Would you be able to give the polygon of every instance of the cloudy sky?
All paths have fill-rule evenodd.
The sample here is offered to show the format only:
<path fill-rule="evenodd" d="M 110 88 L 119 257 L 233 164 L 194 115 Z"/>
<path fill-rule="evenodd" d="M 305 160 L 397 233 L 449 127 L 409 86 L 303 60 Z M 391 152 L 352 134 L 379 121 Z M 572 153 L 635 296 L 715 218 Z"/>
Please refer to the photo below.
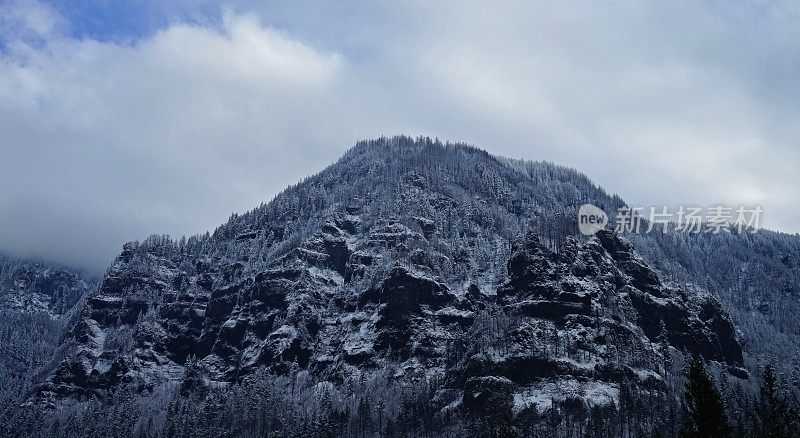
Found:
<path fill-rule="evenodd" d="M 605 188 L 636 205 L 763 205 L 765 226 L 792 233 L 800 231 L 798 166 L 800 162 L 800 5 L 795 1 L 650 1 L 646 0 L 522 2 L 421 1 L 395 2 L 230 1 L 223 4 L 202 1 L 92 0 L 76 2 L 0 0 L 0 251 L 44 257 L 96 269 L 106 266 L 124 242 L 156 233 L 180 235 L 212 230 L 232 213 L 248 210 L 301 178 L 322 169 L 360 139 L 397 134 L 424 135 L 469 142 L 500 155 L 565 164 L 580 169 Z"/>

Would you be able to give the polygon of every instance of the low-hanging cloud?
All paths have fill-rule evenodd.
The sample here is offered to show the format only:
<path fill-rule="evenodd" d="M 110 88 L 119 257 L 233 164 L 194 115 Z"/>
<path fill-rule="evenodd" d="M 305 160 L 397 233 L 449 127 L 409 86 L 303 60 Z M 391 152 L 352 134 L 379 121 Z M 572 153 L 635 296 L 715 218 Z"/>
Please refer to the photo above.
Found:
<path fill-rule="evenodd" d="M 0 239 L 3 249 L 97 267 L 106 266 L 124 241 L 162 232 L 178 235 L 210 230 L 230 213 L 251 208 L 297 178 L 299 169 L 320 167 L 338 155 L 324 148 L 327 135 L 338 128 L 327 123 L 325 110 L 335 101 L 345 64 L 336 54 L 317 51 L 261 24 L 254 16 L 228 15 L 219 29 L 175 24 L 150 38 L 130 44 L 105 43 L 43 35 L 44 44 L 29 46 L 20 41 L 0 61 L 0 130 L 3 134 L 0 167 Z"/>
<path fill-rule="evenodd" d="M 545 159 L 576 167 L 634 204 L 762 204 L 768 226 L 795 233 L 800 215 L 796 182 L 800 134 L 800 62 L 798 9 L 790 3 L 742 4 L 723 10 L 702 2 L 558 2 L 509 2 L 490 8 L 479 2 L 299 4 L 288 10 L 242 1 L 207 24 L 179 20 L 139 39 L 101 40 L 71 35 L 69 18 L 38 2 L 11 2 L 0 8 L 0 250 L 41 256 L 101 270 L 125 242 L 154 233 L 187 234 L 211 230 L 233 212 L 243 211 L 271 198 L 277 191 L 330 163 L 358 139 L 399 133 L 420 134 L 472 142 L 497 154 L 530 159 Z"/>

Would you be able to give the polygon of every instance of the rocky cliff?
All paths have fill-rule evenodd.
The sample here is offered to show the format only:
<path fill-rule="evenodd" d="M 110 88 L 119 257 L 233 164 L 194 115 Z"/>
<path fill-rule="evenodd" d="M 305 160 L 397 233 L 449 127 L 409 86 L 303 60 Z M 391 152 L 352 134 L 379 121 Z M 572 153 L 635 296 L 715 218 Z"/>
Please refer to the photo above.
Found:
<path fill-rule="evenodd" d="M 533 404 L 540 407 L 568 393 L 585 394 L 597 403 L 615 403 L 622 383 L 663 391 L 664 354 L 696 354 L 724 365 L 744 378 L 742 350 L 730 319 L 714 296 L 694 286 L 665 284 L 625 239 L 607 231 L 587 240 L 571 238 L 575 208 L 587 200 L 609 208 L 620 203 L 573 171 L 544 163 L 528 163 L 499 159 L 474 148 L 397 137 L 359 144 L 337 163 L 247 214 L 237 215 L 211 235 L 175 241 L 164 236 L 126 245 L 64 336 L 68 355 L 38 388 L 37 397 L 51 400 L 104 398 L 123 387 L 145 392 L 185 380 L 189 374 L 208 385 L 228 385 L 264 368 L 277 375 L 306 370 L 317 379 L 337 384 L 390 369 L 396 378 L 414 376 L 440 378 L 448 389 L 439 396 L 440 409 L 480 409 L 479 398 L 499 393 L 520 411 Z"/>
<path fill-rule="evenodd" d="M 34 374 L 50 361 L 57 347 L 64 323 L 96 284 L 97 279 L 92 275 L 73 268 L 35 260 L 20 259 L 0 254 L 0 414 L 14 404 L 14 400 L 25 400 L 31 386 L 41 383 Z"/>

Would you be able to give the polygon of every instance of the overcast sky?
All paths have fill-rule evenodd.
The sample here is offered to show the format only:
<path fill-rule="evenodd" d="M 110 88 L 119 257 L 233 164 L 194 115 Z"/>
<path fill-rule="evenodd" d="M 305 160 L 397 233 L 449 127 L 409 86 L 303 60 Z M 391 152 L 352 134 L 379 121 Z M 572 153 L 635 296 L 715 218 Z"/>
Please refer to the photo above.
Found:
<path fill-rule="evenodd" d="M 230 1 L 223 6 L 200 1 L 87 0 L 79 3 L 0 0 L 0 251 L 43 257 L 100 270 L 109 264 L 124 242 L 160 232 L 177 236 L 212 230 L 232 213 L 248 210 L 287 186 L 333 162 L 359 139 L 398 134 L 422 135 L 472 143 L 497 155 L 550 161 L 574 167 L 634 205 L 763 205 L 765 226 L 792 233 L 800 231 L 798 166 L 800 162 L 800 5 L 795 1 L 646 1 L 502 2 L 438 1 L 386 2 Z"/>

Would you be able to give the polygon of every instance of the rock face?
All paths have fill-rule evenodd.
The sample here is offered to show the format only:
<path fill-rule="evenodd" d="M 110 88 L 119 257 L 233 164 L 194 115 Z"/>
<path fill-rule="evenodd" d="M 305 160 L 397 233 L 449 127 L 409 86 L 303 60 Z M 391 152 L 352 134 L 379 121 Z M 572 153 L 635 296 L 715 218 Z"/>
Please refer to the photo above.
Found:
<path fill-rule="evenodd" d="M 96 285 L 96 279 L 89 274 L 68 267 L 32 260 L 18 259 L 0 254 L 0 416 L 15 398 L 24 397 L 30 389 L 32 374 L 50 361 L 57 346 L 63 325 L 71 313 Z"/>
<path fill-rule="evenodd" d="M 502 391 L 514 399 L 517 412 L 535 403 L 540 410 L 546 408 L 551 399 L 558 399 L 569 393 L 592 394 L 601 401 L 615 398 L 621 382 L 628 381 L 641 388 L 659 389 L 664 387 L 662 363 L 664 351 L 659 348 L 661 324 L 663 320 L 668 342 L 673 348 L 738 367 L 742 365 L 742 351 L 737 342 L 731 322 L 715 299 L 706 294 L 693 294 L 663 284 L 634 251 L 631 245 L 614 233 L 603 231 L 584 244 L 571 239 L 559 253 L 548 250 L 536 234 L 530 233 L 516 246 L 508 263 L 509 278 L 497 290 L 497 302 L 504 307 L 499 319 L 504 329 L 495 336 L 489 346 L 470 349 L 459 365 L 449 370 L 454 386 L 468 390 L 477 382 L 511 382 L 502 386 Z"/>
<path fill-rule="evenodd" d="M 610 204 L 613 200 L 588 183 L 565 189 L 557 167 L 502 161 L 473 148 L 400 138 L 360 144 L 331 167 L 250 213 L 234 217 L 211 236 L 199 236 L 177 242 L 161 237 L 126 245 L 107 273 L 97 293 L 90 297 L 65 336 L 69 355 L 39 387 L 40 398 L 99 398 L 125 385 L 143 391 L 185 378 L 187 363 L 208 383 L 231 383 L 263 367 L 280 374 L 305 369 L 318 378 L 336 383 L 388 368 L 397 376 L 440 376 L 467 406 L 485 396 L 483 388 L 496 388 L 517 410 L 547 398 L 557 388 L 571 388 L 601 401 L 614 401 L 622 380 L 653 389 L 663 388 L 661 350 L 656 346 L 663 322 L 671 348 L 739 367 L 743 357 L 731 322 L 715 299 L 703 291 L 665 285 L 622 238 L 606 231 L 585 242 L 551 235 L 545 225 L 555 223 L 548 209 L 558 204 L 576 208 L 579 200 L 594 197 Z"/>
<path fill-rule="evenodd" d="M 528 235 L 523 245 L 516 249 L 508 265 L 510 280 L 498 290 L 498 298 L 509 302 L 508 307 L 523 315 L 562 322 L 619 310 L 614 319 L 629 321 L 640 328 L 650 342 L 655 343 L 664 322 L 670 344 L 681 350 L 700 355 L 707 359 L 739 365 L 743 364 L 742 350 L 737 342 L 733 325 L 716 299 L 696 289 L 689 292 L 676 287 L 662 284 L 656 273 L 649 268 L 629 243 L 612 232 L 600 231 L 594 240 L 582 245 L 570 240 L 565 248 L 558 254 L 548 251 L 535 234 Z"/>
<path fill-rule="evenodd" d="M 95 280 L 92 275 L 70 268 L 37 261 L 16 259 L 0 255 L 0 310 L 30 313 L 45 313 L 57 318 L 71 310 L 89 291 L 94 285 Z"/>

